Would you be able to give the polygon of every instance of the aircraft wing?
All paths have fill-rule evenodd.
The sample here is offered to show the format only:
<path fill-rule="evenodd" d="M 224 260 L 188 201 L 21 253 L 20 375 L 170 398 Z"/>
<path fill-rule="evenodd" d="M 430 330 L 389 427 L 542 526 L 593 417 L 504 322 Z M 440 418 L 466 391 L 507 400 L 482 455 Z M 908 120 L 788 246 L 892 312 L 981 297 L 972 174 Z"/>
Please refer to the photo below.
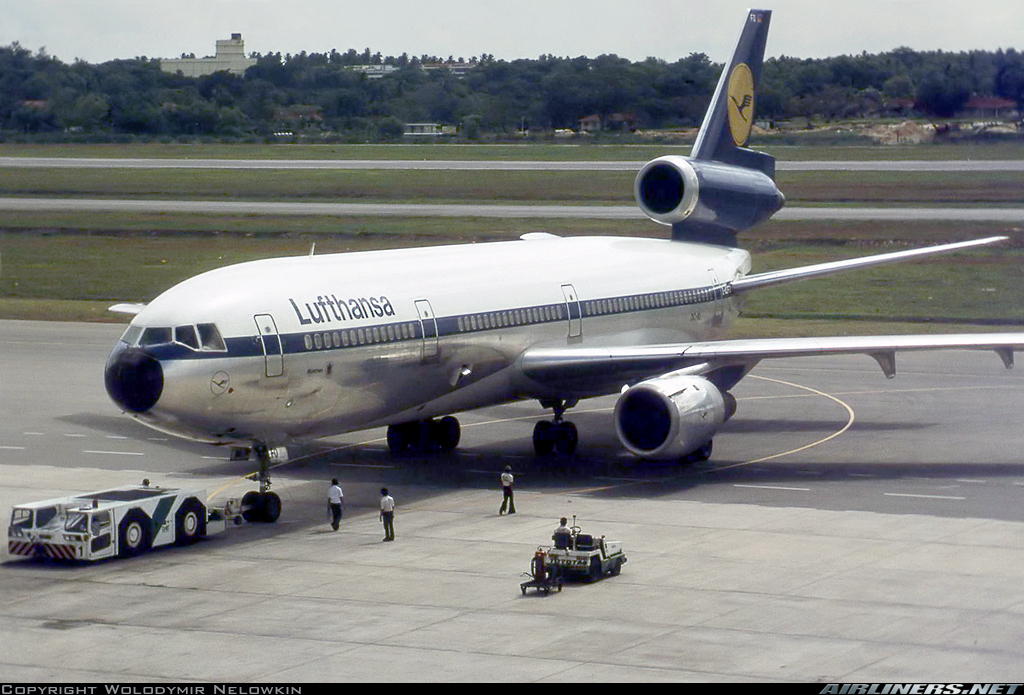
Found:
<path fill-rule="evenodd" d="M 708 373 L 725 367 L 744 367 L 747 371 L 763 359 L 844 354 L 865 354 L 875 358 L 888 378 L 895 377 L 895 353 L 903 351 L 967 349 L 972 350 L 991 350 L 998 354 L 1007 368 L 1013 367 L 1013 351 L 1024 350 L 1024 333 L 992 333 L 982 334 L 860 336 L 750 339 L 642 346 L 530 348 L 520 358 L 521 371 L 530 379 L 548 385 L 572 385 L 598 381 L 606 385 L 616 383 L 620 385 L 682 369 L 696 375 Z"/>
<path fill-rule="evenodd" d="M 732 292 L 737 293 L 825 276 L 849 270 L 903 261 L 913 258 L 997 243 L 1006 240 L 1005 235 L 927 247 L 812 265 L 746 276 L 733 280 L 730 284 Z"/>

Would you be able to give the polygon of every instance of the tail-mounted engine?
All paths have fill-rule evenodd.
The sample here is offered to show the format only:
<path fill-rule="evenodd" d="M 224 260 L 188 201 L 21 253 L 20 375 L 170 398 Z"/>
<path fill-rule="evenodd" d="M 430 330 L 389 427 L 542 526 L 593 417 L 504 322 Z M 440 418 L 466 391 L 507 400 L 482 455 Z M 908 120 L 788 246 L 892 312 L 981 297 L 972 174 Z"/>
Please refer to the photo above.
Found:
<path fill-rule="evenodd" d="M 671 373 L 635 384 L 621 395 L 615 407 L 614 418 L 617 434 L 621 442 L 629 451 L 642 458 L 661 459 L 680 458 L 703 447 L 709 442 L 720 426 L 734 414 L 736 407 L 735 398 L 727 392 L 723 393 L 707 379 L 689 374 Z"/>
<path fill-rule="evenodd" d="M 634 196 L 641 210 L 655 222 L 673 226 L 673 238 L 677 240 L 704 241 L 723 244 L 734 238 L 736 232 L 748 229 L 765 220 L 783 207 L 785 200 L 769 173 L 759 169 L 707 160 L 696 160 L 670 154 L 648 162 L 639 172 L 634 182 Z"/>

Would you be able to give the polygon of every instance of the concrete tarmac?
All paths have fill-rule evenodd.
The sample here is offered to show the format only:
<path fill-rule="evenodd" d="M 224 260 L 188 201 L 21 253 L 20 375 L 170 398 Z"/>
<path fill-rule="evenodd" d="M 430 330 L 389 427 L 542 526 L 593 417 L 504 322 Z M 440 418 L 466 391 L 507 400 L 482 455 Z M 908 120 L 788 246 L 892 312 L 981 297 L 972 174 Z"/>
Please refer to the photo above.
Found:
<path fill-rule="evenodd" d="M 75 566 L 3 558 L 0 568 L 0 681 L 174 682 L 453 681 L 693 681 L 956 682 L 1017 680 L 1024 651 L 1024 428 L 1019 427 L 1024 378 L 990 354 L 951 352 L 899 356 L 897 380 L 886 380 L 869 356 L 766 361 L 735 388 L 740 410 L 718 436 L 712 461 L 694 466 L 638 463 L 617 445 L 609 419 L 614 397 L 585 401 L 567 415 L 580 427 L 581 447 L 574 459 L 534 458 L 529 433 L 544 413 L 535 403 L 521 403 L 462 414 L 463 441 L 456 455 L 391 459 L 378 431 L 349 434 L 300 448 L 297 460 L 275 471 L 274 488 L 285 502 L 281 520 L 275 525 L 243 525 L 190 548 L 158 549 L 138 558 Z M 121 416 L 102 390 L 102 365 L 122 326 L 0 321 L 0 513 L 6 520 L 14 503 L 151 479 L 156 484 L 204 486 L 219 497 L 240 495 L 253 486 L 241 479 L 253 464 L 229 461 L 219 449 L 169 439 Z M 583 531 L 623 541 L 628 561 L 620 575 L 546 596 L 520 593 L 521 576 L 562 515 L 575 516 Z M 396 496 L 396 542 L 384 544 L 375 504 L 381 484 Z M 329 478 L 341 478 L 348 506 L 340 531 L 331 533 L 325 512 Z M 498 472 L 509 463 L 517 474 L 516 515 L 500 517 Z"/>

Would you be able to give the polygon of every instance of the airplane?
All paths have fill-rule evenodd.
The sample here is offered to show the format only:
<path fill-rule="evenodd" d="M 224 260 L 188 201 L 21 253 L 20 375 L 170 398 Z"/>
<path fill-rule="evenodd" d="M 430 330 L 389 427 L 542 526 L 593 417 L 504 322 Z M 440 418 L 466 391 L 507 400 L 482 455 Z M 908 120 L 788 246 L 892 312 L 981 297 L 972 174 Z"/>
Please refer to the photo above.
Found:
<path fill-rule="evenodd" d="M 247 520 L 274 522 L 282 511 L 280 497 L 270 490 L 271 451 L 291 443 L 386 425 L 390 452 L 452 450 L 458 446 L 461 428 L 453 413 L 524 399 L 536 399 L 554 418 L 537 422 L 532 438 L 537 455 L 572 454 L 579 440 L 577 428 L 563 415 L 581 399 L 619 393 L 612 418 L 622 446 L 640 458 L 704 460 L 711 456 L 713 435 L 737 410 L 731 389 L 764 358 L 860 353 L 874 357 L 887 377 L 895 376 L 895 353 L 906 350 L 979 349 L 995 351 L 1009 369 L 1016 350 L 1024 349 L 1024 333 L 721 340 L 747 295 L 756 289 L 998 242 L 1006 237 L 992 237 L 751 275 L 751 256 L 737 244 L 737 235 L 770 218 L 786 201 L 774 182 L 774 157 L 748 148 L 771 11 L 749 10 L 737 46 L 718 83 L 690 156 L 661 156 L 644 165 L 635 177 L 634 194 L 640 209 L 655 222 L 671 227 L 671 238 L 564 237 L 532 232 L 514 241 L 266 259 L 224 267 L 187 279 L 145 304 L 118 304 L 110 309 L 135 315 L 105 363 L 105 387 L 112 400 L 131 417 L 157 430 L 201 442 L 233 447 L 233 455 L 257 457 L 259 488 L 242 498 Z"/>

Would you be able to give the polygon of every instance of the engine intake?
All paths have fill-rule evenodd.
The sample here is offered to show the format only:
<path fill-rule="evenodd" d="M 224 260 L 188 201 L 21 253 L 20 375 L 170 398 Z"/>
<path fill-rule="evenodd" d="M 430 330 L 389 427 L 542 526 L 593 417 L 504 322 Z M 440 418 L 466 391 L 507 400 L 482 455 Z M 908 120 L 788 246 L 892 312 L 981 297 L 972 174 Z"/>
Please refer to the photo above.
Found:
<path fill-rule="evenodd" d="M 785 200 L 772 178 L 760 170 L 708 160 L 695 160 L 670 154 L 653 160 L 642 167 L 634 182 L 634 195 L 638 205 L 645 215 L 658 223 L 675 226 L 685 222 L 708 228 L 734 233 L 748 229 L 765 220 L 783 207 Z"/>
<path fill-rule="evenodd" d="M 614 415 L 617 436 L 625 448 L 641 458 L 666 459 L 681 458 L 707 444 L 722 424 L 734 414 L 736 406 L 735 398 L 731 394 L 722 392 L 705 378 L 686 374 L 671 373 L 636 384 L 621 395 L 615 406 Z"/>

